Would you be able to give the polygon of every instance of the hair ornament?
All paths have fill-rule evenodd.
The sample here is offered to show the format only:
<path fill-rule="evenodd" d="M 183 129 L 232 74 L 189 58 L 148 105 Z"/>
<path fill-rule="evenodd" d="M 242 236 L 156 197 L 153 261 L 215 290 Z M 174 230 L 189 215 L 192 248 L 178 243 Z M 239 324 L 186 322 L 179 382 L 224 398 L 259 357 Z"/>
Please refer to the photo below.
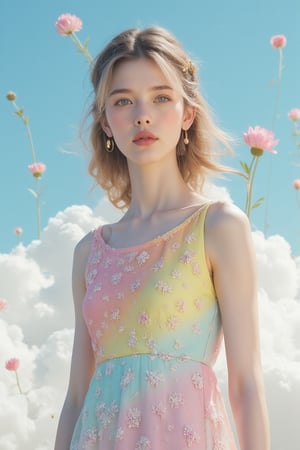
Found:
<path fill-rule="evenodd" d="M 195 76 L 196 70 L 194 63 L 190 60 L 187 60 L 183 66 L 182 68 L 182 72 L 185 74 L 188 73 L 193 77 Z"/>

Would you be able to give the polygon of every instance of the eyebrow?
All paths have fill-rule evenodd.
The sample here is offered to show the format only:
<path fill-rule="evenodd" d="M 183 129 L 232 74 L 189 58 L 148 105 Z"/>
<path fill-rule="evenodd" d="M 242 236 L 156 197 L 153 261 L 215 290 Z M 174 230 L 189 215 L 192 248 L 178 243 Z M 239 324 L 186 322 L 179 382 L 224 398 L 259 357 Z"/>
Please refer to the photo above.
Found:
<path fill-rule="evenodd" d="M 127 93 L 132 93 L 133 91 L 134 90 L 123 88 L 121 89 L 116 89 L 112 91 L 109 93 L 109 97 L 114 96 L 112 95 Z M 150 88 L 150 91 L 169 90 L 173 90 L 173 88 L 171 86 L 167 85 L 160 85 L 158 86 L 154 86 Z"/>

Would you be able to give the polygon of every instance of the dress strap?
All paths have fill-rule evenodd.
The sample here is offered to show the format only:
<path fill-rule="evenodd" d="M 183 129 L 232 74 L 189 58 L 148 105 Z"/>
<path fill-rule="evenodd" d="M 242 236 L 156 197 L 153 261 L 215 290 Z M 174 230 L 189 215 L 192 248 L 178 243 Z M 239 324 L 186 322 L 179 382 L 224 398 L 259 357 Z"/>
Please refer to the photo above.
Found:
<path fill-rule="evenodd" d="M 206 216 L 209 208 L 213 203 L 216 203 L 212 200 L 211 200 L 206 203 L 200 208 L 197 223 L 198 221 L 198 228 L 199 226 L 204 233 L 204 228 Z"/>
<path fill-rule="evenodd" d="M 101 233 L 102 225 L 90 231 L 91 235 L 92 235 L 90 247 L 86 265 L 85 272 L 85 277 L 93 264 L 95 264 L 101 255 L 102 251 L 101 246 L 101 239 L 99 239 L 99 233 Z"/>
<path fill-rule="evenodd" d="M 197 240 L 197 247 L 200 260 L 199 262 L 201 267 L 206 271 L 206 275 L 208 279 L 208 281 L 212 286 L 214 290 L 214 287 L 212 281 L 212 276 L 207 263 L 207 258 L 205 244 L 205 222 L 208 210 L 211 205 L 216 202 L 212 200 L 209 201 L 201 207 L 195 221 L 193 221 L 192 226 L 192 230 Z"/>

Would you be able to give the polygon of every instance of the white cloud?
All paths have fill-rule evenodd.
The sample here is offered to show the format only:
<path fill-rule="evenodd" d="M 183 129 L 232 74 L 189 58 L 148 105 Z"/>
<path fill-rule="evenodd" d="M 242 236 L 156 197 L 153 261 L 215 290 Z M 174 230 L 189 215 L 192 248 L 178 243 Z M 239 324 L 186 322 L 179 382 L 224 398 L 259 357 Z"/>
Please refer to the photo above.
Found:
<path fill-rule="evenodd" d="M 0 450 L 52 450 L 58 418 L 66 390 L 73 336 L 73 310 L 71 294 L 71 267 L 74 246 L 83 235 L 100 224 L 104 216 L 107 221 L 116 221 L 121 213 L 110 207 L 103 199 L 94 211 L 84 206 L 71 206 L 50 219 L 48 225 L 42 232 L 41 241 L 34 241 L 26 247 L 19 245 L 8 254 L 0 254 L 0 297 L 8 300 L 8 308 L 0 313 Z M 254 232 L 253 237 L 256 250 L 259 279 L 259 305 L 263 362 L 273 441 L 272 450 L 296 450 L 298 446 L 298 419 L 300 415 L 300 301 L 299 296 L 300 260 L 291 256 L 289 244 L 280 236 L 271 236 L 266 240 L 261 232 Z M 21 387 L 27 395 L 18 395 L 15 374 L 4 369 L 5 360 L 17 356 L 20 360 L 19 376 Z M 229 199 L 227 192 L 211 186 L 207 188 L 212 197 Z M 224 355 L 222 354 L 217 366 L 222 388 L 225 388 L 224 369 Z"/>
<path fill-rule="evenodd" d="M 263 233 L 259 232 L 253 233 L 257 257 L 259 279 L 259 283 L 262 289 L 264 289 L 270 298 L 274 301 L 284 298 L 295 298 L 297 291 L 299 288 L 299 274 L 296 262 L 291 255 L 291 248 L 287 241 L 282 237 L 278 235 L 274 235 L 265 240 Z"/>

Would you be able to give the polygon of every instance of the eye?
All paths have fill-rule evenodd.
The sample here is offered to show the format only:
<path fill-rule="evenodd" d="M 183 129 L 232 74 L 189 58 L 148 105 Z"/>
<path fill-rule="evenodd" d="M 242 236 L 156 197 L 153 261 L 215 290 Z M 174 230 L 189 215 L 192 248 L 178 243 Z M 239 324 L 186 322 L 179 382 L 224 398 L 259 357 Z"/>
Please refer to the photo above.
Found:
<path fill-rule="evenodd" d="M 168 96 L 164 95 L 160 95 L 155 98 L 155 102 L 160 103 L 164 103 L 170 101 L 170 98 Z"/>
<path fill-rule="evenodd" d="M 131 100 L 126 98 L 122 98 L 118 100 L 115 103 L 115 105 L 120 106 L 125 106 L 131 104 L 132 104 Z"/>

